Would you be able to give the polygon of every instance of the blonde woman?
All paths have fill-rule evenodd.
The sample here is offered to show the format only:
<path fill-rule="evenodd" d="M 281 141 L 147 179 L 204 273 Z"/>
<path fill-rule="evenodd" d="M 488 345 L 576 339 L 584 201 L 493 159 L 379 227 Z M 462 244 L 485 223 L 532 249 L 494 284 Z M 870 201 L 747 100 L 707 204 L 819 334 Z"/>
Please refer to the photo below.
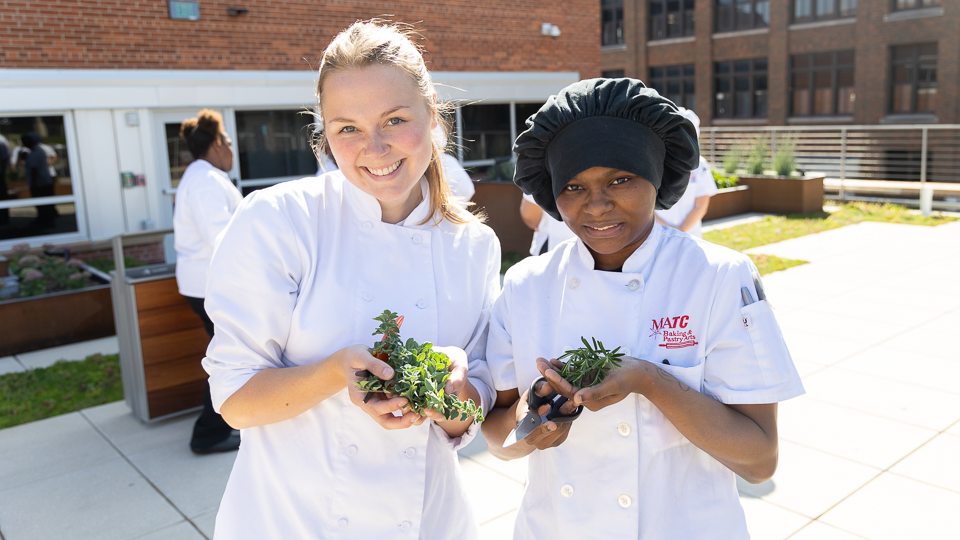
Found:
<path fill-rule="evenodd" d="M 376 316 L 387 309 L 404 315 L 403 336 L 434 343 L 453 359 L 447 391 L 490 408 L 494 396 L 482 356 L 490 308 L 499 290 L 500 245 L 492 231 L 455 205 L 439 163 L 441 150 L 431 137 L 431 129 L 442 122 L 435 91 L 418 49 L 399 27 L 374 21 L 357 23 L 339 34 L 326 49 L 319 72 L 317 94 L 324 135 L 317 150 L 332 155 L 341 170 L 265 189 L 247 198 L 224 233 L 212 261 L 206 307 L 218 330 L 203 364 L 209 375 L 214 405 L 231 425 L 241 429 L 242 443 L 217 516 L 216 539 L 264 539 L 378 538 L 387 535 L 408 538 L 477 538 L 477 529 L 461 485 L 456 450 L 475 436 L 477 425 L 444 418 L 431 410 L 424 418 L 403 408 L 404 398 L 364 400 L 354 385 L 362 369 L 389 379 L 391 368 L 369 354 Z"/>

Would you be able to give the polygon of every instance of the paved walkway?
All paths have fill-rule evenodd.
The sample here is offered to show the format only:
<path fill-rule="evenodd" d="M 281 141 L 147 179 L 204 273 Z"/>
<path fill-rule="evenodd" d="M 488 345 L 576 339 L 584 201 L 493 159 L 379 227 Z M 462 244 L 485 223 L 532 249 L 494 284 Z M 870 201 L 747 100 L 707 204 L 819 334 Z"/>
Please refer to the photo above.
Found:
<path fill-rule="evenodd" d="M 765 277 L 765 284 L 809 394 L 780 405 L 781 462 L 774 480 L 757 486 L 741 484 L 741 497 L 754 540 L 960 539 L 960 355 L 955 341 L 960 323 L 960 222 L 933 228 L 873 223 L 864 223 L 766 246 L 755 251 L 812 262 Z M 146 426 L 135 421 L 122 401 L 0 431 L 0 534 L 4 539 L 195 540 L 212 537 L 216 512 L 234 455 L 194 456 L 187 447 L 193 416 Z M 503 463 L 489 456 L 481 439 L 460 453 L 465 480 L 474 496 L 474 508 L 484 539 L 508 539 L 523 486 L 524 462 Z"/>

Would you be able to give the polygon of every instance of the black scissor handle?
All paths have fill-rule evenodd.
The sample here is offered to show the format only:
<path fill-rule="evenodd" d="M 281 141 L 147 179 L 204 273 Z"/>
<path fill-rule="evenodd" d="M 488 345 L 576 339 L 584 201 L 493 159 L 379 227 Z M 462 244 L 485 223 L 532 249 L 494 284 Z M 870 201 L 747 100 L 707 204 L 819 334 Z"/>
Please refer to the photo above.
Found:
<path fill-rule="evenodd" d="M 528 403 L 530 411 L 537 411 L 542 405 L 550 404 L 550 411 L 543 417 L 548 421 L 552 421 L 556 423 L 566 423 L 571 422 L 580 416 L 584 408 L 582 404 L 572 413 L 568 415 L 561 413 L 561 408 L 569 399 L 563 396 L 558 396 L 557 392 L 553 389 L 547 396 L 540 396 L 536 394 L 536 386 L 541 380 L 546 384 L 549 384 L 544 377 L 539 377 L 532 382 L 528 391 Z"/>

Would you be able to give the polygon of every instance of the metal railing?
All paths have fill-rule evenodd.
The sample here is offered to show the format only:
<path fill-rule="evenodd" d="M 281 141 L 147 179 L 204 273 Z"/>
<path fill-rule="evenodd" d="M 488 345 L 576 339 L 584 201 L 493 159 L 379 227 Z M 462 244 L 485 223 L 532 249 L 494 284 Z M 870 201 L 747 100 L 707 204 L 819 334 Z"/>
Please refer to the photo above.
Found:
<path fill-rule="evenodd" d="M 839 180 L 839 194 L 832 197 L 844 200 L 885 200 L 915 205 L 923 200 L 892 197 L 863 197 L 855 193 L 871 192 L 860 181 L 897 182 L 889 185 L 907 189 L 889 190 L 902 193 L 917 190 L 920 198 L 931 197 L 932 189 L 927 183 L 935 183 L 941 197 L 933 204 L 942 209 L 960 209 L 960 125 L 811 126 L 743 127 L 705 127 L 700 131 L 701 152 L 716 169 L 723 169 L 725 161 L 739 151 L 742 155 L 741 168 L 746 160 L 746 154 L 757 144 L 764 145 L 768 168 L 779 145 L 792 143 L 798 168 L 808 174 L 821 174 L 831 180 Z M 873 190 L 882 185 L 871 182 Z M 914 187 L 900 182 L 918 183 Z"/>

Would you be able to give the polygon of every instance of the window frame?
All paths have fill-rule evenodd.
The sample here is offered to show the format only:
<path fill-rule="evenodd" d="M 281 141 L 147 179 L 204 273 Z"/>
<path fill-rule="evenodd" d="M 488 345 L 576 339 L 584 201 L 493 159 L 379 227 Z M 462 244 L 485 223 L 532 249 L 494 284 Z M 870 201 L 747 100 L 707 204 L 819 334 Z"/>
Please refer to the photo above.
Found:
<path fill-rule="evenodd" d="M 714 62 L 713 85 L 713 105 L 714 119 L 733 120 L 742 120 L 765 119 L 769 118 L 769 59 L 762 57 L 757 58 L 737 59 Z M 749 84 L 750 106 L 751 114 L 747 116 L 737 116 L 735 98 L 736 94 L 735 81 L 737 77 L 748 76 Z M 719 92 L 717 82 L 723 78 L 729 79 L 731 100 L 729 101 L 731 108 L 730 114 L 721 114 L 719 110 L 718 96 Z M 766 77 L 767 109 L 763 116 L 757 115 L 757 78 L 761 76 Z M 736 72 L 735 67 L 736 62 L 750 62 L 750 69 L 745 72 Z M 766 70 L 759 70 L 755 68 L 757 60 L 763 60 L 767 62 Z M 729 72 L 721 75 L 718 68 L 722 64 L 730 64 Z"/>
<path fill-rule="evenodd" d="M 936 8 L 941 8 L 943 4 L 942 0 L 916 0 L 918 6 L 908 7 L 899 7 L 898 5 L 901 0 L 890 0 L 890 9 L 891 13 L 906 12 L 925 9 Z M 930 5 L 919 5 L 929 1 Z"/>
<path fill-rule="evenodd" d="M 845 116 L 849 116 L 854 113 L 838 113 L 839 87 L 839 75 L 841 70 L 848 68 L 855 70 L 856 62 L 855 49 L 841 49 L 843 50 L 824 51 L 791 55 L 790 59 L 789 100 L 790 116 L 803 118 Z M 831 90 L 832 94 L 831 113 L 817 114 L 815 110 L 815 77 L 817 72 L 829 71 L 831 78 Z M 796 73 L 807 73 L 807 84 L 806 89 L 811 90 L 808 99 L 808 114 L 799 114 L 794 107 L 794 93 L 796 89 L 794 85 Z M 827 66 L 815 66 L 814 61 L 815 56 L 828 53 L 832 55 L 831 63 Z M 853 61 L 848 64 L 842 64 L 838 61 L 840 54 L 848 52 L 853 53 Z M 805 67 L 796 68 L 796 59 L 804 56 L 808 58 L 809 64 Z M 853 85 L 855 89 L 856 80 L 854 77 Z"/>
<path fill-rule="evenodd" d="M 601 15 L 600 20 L 601 26 L 600 30 L 601 38 L 601 47 L 615 47 L 625 45 L 624 26 L 624 0 L 601 0 Z M 608 12 L 612 13 L 613 26 L 615 30 L 616 35 L 612 43 L 606 43 L 606 35 L 604 31 L 605 21 L 605 17 Z"/>
<path fill-rule="evenodd" d="M 692 0 L 676 0 L 680 8 L 675 14 L 668 13 L 668 6 L 671 0 L 648 0 L 647 4 L 648 22 L 648 41 L 654 41 L 695 36 L 695 2 Z M 670 27 L 669 23 L 671 15 L 679 16 L 679 20 L 680 31 L 679 35 L 670 35 L 669 31 Z M 664 33 L 663 37 L 657 37 L 654 33 L 654 23 L 661 20 Z M 653 15 L 651 12 L 654 5 L 659 5 L 662 11 L 660 15 Z M 688 9 L 684 6 L 689 3 L 693 6 Z"/>
<path fill-rule="evenodd" d="M 9 251 L 14 245 L 26 242 L 35 247 L 48 243 L 57 244 L 83 242 L 89 240 L 85 202 L 84 204 L 82 173 L 78 159 L 79 152 L 73 112 L 68 110 L 21 111 L 10 112 L 0 110 L 0 117 L 62 116 L 67 150 L 67 159 L 70 169 L 72 194 L 48 197 L 0 200 L 0 209 L 7 209 L 37 206 L 45 204 L 73 204 L 77 228 L 75 232 L 15 238 L 7 240 L 0 240 L 0 251 Z M 15 147 L 14 141 L 8 140 Z"/>
<path fill-rule="evenodd" d="M 846 19 L 856 18 L 856 11 L 859 6 L 859 1 L 853 8 L 852 13 L 846 14 L 841 14 L 841 4 L 844 0 L 834 0 L 834 13 L 826 15 L 817 15 L 816 3 L 820 0 L 805 0 L 810 2 L 811 11 L 809 16 L 803 17 L 798 17 L 796 11 L 797 5 L 801 0 L 791 0 L 791 6 L 790 15 L 792 24 L 803 24 L 817 22 Z"/>
<path fill-rule="evenodd" d="M 893 45 L 889 47 L 888 59 L 890 59 L 888 93 L 889 91 L 888 106 L 888 115 L 936 114 L 936 108 L 929 110 L 917 110 L 920 88 L 936 88 L 939 94 L 939 82 L 936 78 L 939 65 L 939 42 L 929 42 Z M 897 66 L 903 64 L 912 65 L 910 111 L 894 111 L 895 95 L 894 88 L 896 84 L 895 73 Z M 937 47 L 937 52 L 934 71 L 935 80 L 933 84 L 921 83 L 918 74 L 921 61 L 920 48 L 926 45 L 933 45 Z M 894 60 L 894 49 L 912 47 L 912 54 L 910 60 Z"/>
<path fill-rule="evenodd" d="M 455 124 L 452 131 L 451 138 L 456 145 L 456 157 L 464 168 L 475 167 L 486 167 L 494 165 L 497 161 L 509 156 L 514 163 L 517 157 L 512 144 L 509 155 L 500 157 L 465 160 L 464 152 L 465 148 L 462 143 L 463 123 L 462 107 L 474 105 L 509 105 L 510 131 L 510 140 L 515 142 L 521 131 L 518 125 L 527 119 L 517 117 L 517 105 L 532 104 L 538 107 L 542 106 L 546 99 L 542 101 L 528 100 L 496 101 L 479 103 L 469 102 L 456 102 L 455 107 Z"/>
<path fill-rule="evenodd" d="M 726 0 L 730 2 L 729 6 L 725 6 L 721 4 L 722 0 L 714 0 L 714 33 L 721 33 L 734 32 L 769 28 L 770 6 L 770 0 Z M 747 26 L 739 26 L 738 8 L 738 4 L 750 4 L 751 8 L 751 24 Z M 729 11 L 732 23 L 731 27 L 722 27 L 722 23 L 725 11 Z M 758 5 L 764 5 L 766 10 L 766 19 L 764 22 L 763 15 L 758 10 Z"/>
<path fill-rule="evenodd" d="M 666 93 L 659 90 L 660 87 L 666 88 L 669 82 L 678 82 L 680 86 L 680 102 L 676 102 L 677 106 L 682 106 L 695 111 L 695 107 L 687 107 L 686 102 L 687 95 L 685 83 L 690 82 L 694 85 L 692 95 L 695 106 L 696 94 L 696 75 L 695 64 L 689 63 L 687 64 L 678 64 L 666 66 L 651 66 L 648 70 L 648 76 L 649 87 L 654 88 L 661 95 L 670 99 Z M 669 68 L 679 68 L 679 76 L 669 76 Z M 663 69 L 663 75 L 658 77 L 654 76 L 654 70 Z M 691 74 L 687 76 L 684 72 L 687 67 L 691 68 Z"/>

